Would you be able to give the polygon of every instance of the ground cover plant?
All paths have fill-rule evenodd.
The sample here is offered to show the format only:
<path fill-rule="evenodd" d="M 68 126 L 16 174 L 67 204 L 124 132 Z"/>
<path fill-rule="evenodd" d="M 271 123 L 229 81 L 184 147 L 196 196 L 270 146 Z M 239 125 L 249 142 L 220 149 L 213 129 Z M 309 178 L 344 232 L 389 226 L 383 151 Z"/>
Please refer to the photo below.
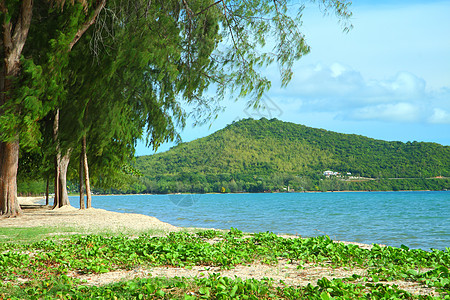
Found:
<path fill-rule="evenodd" d="M 222 299 L 329 299 L 333 298 L 344 299 L 366 298 L 371 299 L 424 299 L 439 298 L 450 299 L 450 249 L 425 251 L 416 249 L 385 247 L 375 245 L 370 249 L 364 249 L 357 246 L 333 242 L 329 237 L 299 238 L 281 237 L 271 233 L 259 233 L 247 235 L 236 229 L 226 232 L 209 230 L 192 233 L 185 232 L 171 233 L 163 237 L 155 237 L 145 234 L 138 236 L 77 235 L 48 239 L 27 244 L 9 243 L 0 243 L 0 298 L 22 299 L 26 298 L 103 299 L 154 299 L 199 299 L 203 298 Z M 269 265 L 277 265 L 281 259 L 296 265 L 299 274 L 307 263 L 332 269 L 343 268 L 359 268 L 365 270 L 364 274 L 355 274 L 345 277 L 321 278 L 304 286 L 287 284 L 282 281 L 269 278 L 255 279 L 230 278 L 222 276 L 221 272 L 242 265 L 258 263 Z M 89 285 L 82 278 L 86 275 L 90 276 L 121 270 L 132 270 L 138 268 L 180 268 L 189 269 L 196 266 L 219 267 L 219 271 L 203 277 L 155 277 L 137 278 L 105 285 Z M 431 289 L 435 295 L 417 295 L 402 289 L 394 283 L 399 281 L 408 282 Z"/>
<path fill-rule="evenodd" d="M 63 236 L 68 234 L 72 234 L 77 232 L 81 233 L 79 229 L 68 227 L 36 227 L 26 228 L 8 227 L 0 228 L 0 243 L 14 242 L 15 243 L 26 243 L 35 242 L 44 239 L 45 237 L 52 236 L 58 237 L 59 236 Z"/>

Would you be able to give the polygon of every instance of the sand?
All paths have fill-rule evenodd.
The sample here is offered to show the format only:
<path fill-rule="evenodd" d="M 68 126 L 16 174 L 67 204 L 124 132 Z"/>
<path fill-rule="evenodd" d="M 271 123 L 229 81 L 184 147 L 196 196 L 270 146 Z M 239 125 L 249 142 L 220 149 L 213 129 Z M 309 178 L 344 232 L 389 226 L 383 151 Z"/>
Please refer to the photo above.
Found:
<path fill-rule="evenodd" d="M 133 270 L 118 270 L 102 274 L 93 274 L 83 275 L 72 272 L 67 275 L 85 280 L 86 285 L 102 285 L 120 281 L 153 276 L 176 277 L 204 277 L 216 272 L 231 278 L 236 276 L 245 279 L 250 278 L 261 279 L 266 277 L 271 278 L 276 282 L 282 281 L 286 284 L 296 286 L 305 286 L 310 283 L 315 285 L 317 280 L 324 277 L 329 279 L 350 277 L 353 273 L 362 276 L 367 276 L 367 270 L 356 268 L 338 268 L 330 266 L 318 266 L 314 264 L 302 264 L 302 269 L 297 269 L 297 264 L 280 258 L 277 265 L 268 265 L 257 262 L 246 265 L 239 265 L 230 270 L 223 270 L 218 267 L 194 266 L 190 268 L 160 267 L 145 268 L 139 267 Z M 19 202 L 23 208 L 24 215 L 16 218 L 0 219 L 0 227 L 68 227 L 79 229 L 84 233 L 113 232 L 135 233 L 140 232 L 152 232 L 156 235 L 166 234 L 173 231 L 186 230 L 161 221 L 154 217 L 138 214 L 113 212 L 102 209 L 93 208 L 81 210 L 68 206 L 53 210 L 49 207 L 42 207 L 46 200 L 41 197 L 19 197 Z M 401 281 L 383 283 L 391 285 L 395 284 L 400 288 L 417 295 L 439 295 L 435 290 L 413 282 Z M 364 248 L 370 248 L 370 245 L 352 243 Z M 285 238 L 297 238 L 291 236 Z"/>
<path fill-rule="evenodd" d="M 18 197 L 19 202 L 23 209 L 23 216 L 15 218 L 3 219 L 0 220 L 0 227 L 34 227 L 38 226 L 49 227 L 59 227 L 61 226 L 79 228 L 86 232 L 100 232 L 104 231 L 123 232 L 137 231 L 138 232 L 151 230 L 168 232 L 181 230 L 183 229 L 161 221 L 154 217 L 138 214 L 113 212 L 102 209 L 91 208 L 82 210 L 69 206 L 54 209 L 40 205 L 45 204 L 45 199 L 41 197 Z"/>

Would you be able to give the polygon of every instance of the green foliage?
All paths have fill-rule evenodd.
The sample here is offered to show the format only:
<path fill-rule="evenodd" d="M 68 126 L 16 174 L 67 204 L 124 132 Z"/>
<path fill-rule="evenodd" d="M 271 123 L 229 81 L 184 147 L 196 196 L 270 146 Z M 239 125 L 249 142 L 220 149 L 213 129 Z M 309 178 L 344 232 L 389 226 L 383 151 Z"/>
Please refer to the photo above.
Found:
<path fill-rule="evenodd" d="M 216 116 L 220 108 L 217 102 L 225 97 L 249 97 L 249 105 L 258 106 L 262 94 L 270 88 L 270 81 L 261 74 L 261 70 L 275 62 L 279 66 L 282 86 L 291 80 L 293 63 L 310 51 L 300 30 L 303 5 L 293 4 L 286 0 L 276 1 L 213 1 L 209 0 L 183 1 L 119 1 L 107 1 L 106 6 L 79 40 L 75 38 L 81 28 L 92 18 L 99 1 L 59 1 L 54 2 L 38 1 L 34 3 L 31 25 L 21 60 L 19 74 L 13 78 L 13 86 L 8 88 L 6 102 L 2 104 L 0 118 L 0 141 L 20 140 L 22 149 L 41 147 L 45 149 L 43 157 L 45 162 L 57 151 L 51 130 L 55 111 L 61 111 L 58 145 L 62 152 L 79 144 L 80 138 L 88 135 L 89 160 L 98 172 L 92 172 L 99 187 L 111 186 L 120 176 L 116 172 L 133 153 L 136 140 L 147 133 L 147 143 L 156 149 L 161 143 L 178 139 L 177 129 L 185 125 L 186 114 L 181 104 L 189 104 L 198 122 Z M 340 20 L 347 21 L 351 15 L 348 1 L 322 1 L 323 7 L 334 12 Z M 7 22 L 20 16 L 20 1 L 8 1 L 7 14 L 2 10 L 2 18 Z M 210 88 L 216 90 L 216 96 L 209 98 L 204 93 Z M 220 188 L 201 188 L 204 192 Z M 228 190 L 239 190 L 234 184 Z M 269 40 L 274 43 L 270 46 L 265 43 Z M 167 191 L 175 189 L 167 186 Z"/>
<path fill-rule="evenodd" d="M 137 158 L 136 167 L 145 175 L 141 182 L 147 187 L 139 192 L 161 193 L 174 192 L 221 192 L 221 187 L 225 187 L 227 192 L 246 192 L 282 191 L 289 186 L 297 191 L 308 190 L 438 190 L 450 188 L 449 178 L 432 178 L 437 176 L 450 177 L 450 147 L 431 143 L 412 143 L 390 142 L 368 138 L 359 135 L 343 134 L 280 121 L 275 119 L 270 120 L 264 119 L 258 120 L 246 119 L 232 124 L 207 137 L 179 145 L 166 152 Z M 338 171 L 345 176 L 326 178 L 321 175 L 326 170 Z M 347 171 L 357 178 L 348 178 Z"/>
<path fill-rule="evenodd" d="M 39 1 L 33 5 L 33 16 L 25 45 L 20 62 L 20 73 L 13 79 L 13 86 L 7 91 L 8 99 L 2 106 L 2 112 L 0 116 L 0 125 L 1 131 L 0 140 L 5 141 L 14 140 L 19 134 L 22 148 L 28 149 L 36 147 L 42 139 L 38 121 L 45 117 L 48 113 L 61 104 L 67 93 L 65 86 L 67 79 L 67 72 L 65 72 L 69 62 L 69 45 L 77 31 L 89 16 L 90 8 L 86 8 L 78 3 L 73 4 L 67 3 L 64 7 L 58 8 L 49 2 Z M 13 1 L 10 9 L 17 14 L 20 10 L 21 1 Z"/>
<path fill-rule="evenodd" d="M 302 298 L 317 299 L 330 299 L 334 297 L 341 299 L 369 298 L 374 299 L 382 298 L 431 299 L 427 296 L 415 296 L 394 286 L 386 285 L 379 281 L 403 280 L 437 289 L 445 297 L 450 291 L 449 275 L 450 259 L 449 249 L 442 251 L 411 250 L 404 246 L 397 248 L 374 245 L 372 249 L 362 249 L 357 246 L 334 242 L 327 236 L 312 238 L 283 238 L 271 233 L 259 233 L 244 237 L 239 230 L 233 229 L 229 232 L 204 231 L 198 234 L 174 233 L 159 238 L 142 235 L 137 238 L 92 235 L 82 236 L 73 236 L 68 239 L 42 241 L 27 245 L 9 243 L 0 245 L 0 272 L 2 297 L 33 298 L 37 297 L 86 299 L 91 298 L 136 298 L 141 299 L 158 298 L 191 299 L 211 298 L 220 299 L 298 299 Z M 131 280 L 103 286 L 87 286 L 74 277 L 68 277 L 68 273 L 96 274 L 121 269 L 132 269 L 137 267 L 166 266 L 187 267 L 195 265 L 216 266 L 224 269 L 257 261 L 268 264 L 276 264 L 281 257 L 299 265 L 299 276 L 303 263 L 311 263 L 317 266 L 354 268 L 358 267 L 368 270 L 364 278 L 355 274 L 348 278 L 319 279 L 316 283 L 297 287 L 275 282 L 269 278 L 259 280 L 221 277 L 220 271 L 205 278 L 161 278 L 155 277 Z M 22 278 L 19 288 L 17 278 Z"/>

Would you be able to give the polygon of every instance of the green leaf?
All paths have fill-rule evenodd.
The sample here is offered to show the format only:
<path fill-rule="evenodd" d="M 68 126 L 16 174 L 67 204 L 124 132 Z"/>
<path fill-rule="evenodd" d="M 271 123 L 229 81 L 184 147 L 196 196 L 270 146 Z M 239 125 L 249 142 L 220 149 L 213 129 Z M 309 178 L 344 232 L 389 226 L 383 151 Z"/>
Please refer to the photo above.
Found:
<path fill-rule="evenodd" d="M 320 298 L 323 300 L 330 300 L 331 298 L 330 294 L 327 292 L 323 291 L 320 295 Z"/>
<path fill-rule="evenodd" d="M 400 248 L 406 251 L 409 251 L 410 249 L 410 248 L 403 244 L 401 244 Z"/>
<path fill-rule="evenodd" d="M 236 283 L 231 290 L 229 295 L 230 297 L 234 297 L 235 296 L 237 291 L 239 287 Z"/>
<path fill-rule="evenodd" d="M 208 297 L 210 296 L 210 288 L 208 287 L 201 287 L 198 292 L 202 295 Z"/>

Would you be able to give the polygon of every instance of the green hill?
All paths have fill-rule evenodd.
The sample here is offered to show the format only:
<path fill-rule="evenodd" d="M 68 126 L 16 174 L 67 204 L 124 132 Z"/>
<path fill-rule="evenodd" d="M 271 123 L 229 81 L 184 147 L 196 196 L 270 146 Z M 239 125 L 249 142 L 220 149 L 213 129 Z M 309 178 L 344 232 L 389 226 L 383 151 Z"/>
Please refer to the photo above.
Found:
<path fill-rule="evenodd" d="M 190 192 L 251 191 L 280 190 L 290 188 L 312 190 L 367 189 L 377 190 L 406 189 L 449 189 L 449 179 L 429 179 L 437 176 L 450 177 L 450 147 L 434 143 L 414 142 L 389 142 L 352 134 L 343 134 L 282 121 L 276 119 L 268 120 L 264 118 L 260 120 L 247 119 L 236 122 L 206 137 L 178 145 L 167 152 L 136 158 L 136 166 L 144 175 L 138 186 L 141 192 Z M 325 178 L 322 174 L 326 169 L 346 175 L 339 177 Z"/>

